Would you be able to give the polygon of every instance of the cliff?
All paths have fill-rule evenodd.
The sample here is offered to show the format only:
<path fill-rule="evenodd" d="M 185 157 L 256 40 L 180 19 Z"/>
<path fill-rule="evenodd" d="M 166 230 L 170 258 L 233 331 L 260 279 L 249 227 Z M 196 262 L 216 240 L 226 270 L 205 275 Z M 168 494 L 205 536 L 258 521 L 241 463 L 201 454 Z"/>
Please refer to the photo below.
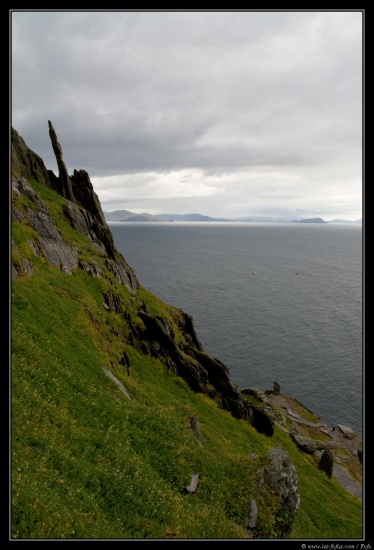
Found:
<path fill-rule="evenodd" d="M 228 366 L 205 353 L 194 328 L 193 319 L 182 310 L 167 305 L 141 287 L 132 268 L 118 251 L 87 172 L 80 170 L 68 175 L 60 144 L 52 123 L 48 121 L 49 132 L 59 171 L 58 176 L 46 168 L 41 158 L 29 149 L 16 130 L 12 128 L 12 288 L 13 450 L 14 462 L 12 531 L 14 538 L 204 538 L 284 538 L 303 529 L 294 525 L 296 518 L 310 513 L 307 496 L 302 510 L 297 469 L 318 472 L 317 452 L 335 446 L 319 443 L 313 451 L 302 443 L 302 435 L 271 391 L 265 398 L 252 388 L 240 393 L 230 379 Z M 359 532 L 360 502 L 347 498 L 347 512 L 355 523 L 341 526 L 338 534 Z M 325 487 L 325 476 L 318 473 L 320 488 L 333 503 L 342 496 L 336 485 Z M 305 462 L 306 454 L 314 454 L 314 463 Z M 326 512 L 334 524 L 334 508 Z M 197 500 L 185 502 L 191 493 Z"/>
<path fill-rule="evenodd" d="M 106 277 L 96 261 L 86 261 L 81 257 L 80 250 L 72 246 L 62 238 L 48 210 L 40 197 L 27 182 L 27 178 L 33 178 L 47 187 L 56 191 L 64 198 L 63 212 L 71 227 L 87 236 L 98 251 L 105 259 L 106 265 L 119 282 L 127 287 L 133 294 L 140 287 L 135 274 L 115 247 L 112 235 L 106 221 L 97 196 L 87 173 L 83 170 L 74 170 L 74 175 L 68 176 L 61 149 L 52 122 L 48 121 L 49 131 L 60 174 L 57 178 L 45 168 L 43 161 L 27 147 L 16 131 L 12 128 L 12 187 L 15 193 L 26 196 L 31 203 L 24 215 L 13 202 L 12 219 L 17 221 L 26 216 L 32 229 L 36 232 L 36 236 L 30 244 L 36 254 L 70 275 L 74 269 L 82 269 L 93 276 Z M 271 435 L 273 431 L 271 421 L 266 422 L 266 416 L 259 411 L 255 417 L 252 406 L 236 391 L 228 376 L 228 368 L 221 362 L 205 354 L 195 332 L 192 318 L 184 312 L 180 312 L 177 321 L 185 340 L 181 345 L 176 342 L 172 326 L 167 319 L 151 315 L 144 306 L 137 313 L 143 324 L 141 329 L 131 318 L 125 319 L 131 324 L 131 340 L 155 357 L 165 358 L 169 368 L 182 377 L 194 391 L 207 394 L 236 417 L 245 419 Z M 103 297 L 103 302 L 109 310 L 121 314 L 122 310 L 121 299 L 110 289 Z M 12 265 L 12 278 L 15 279 L 25 272 L 29 274 L 32 270 L 30 263 L 21 258 Z"/>

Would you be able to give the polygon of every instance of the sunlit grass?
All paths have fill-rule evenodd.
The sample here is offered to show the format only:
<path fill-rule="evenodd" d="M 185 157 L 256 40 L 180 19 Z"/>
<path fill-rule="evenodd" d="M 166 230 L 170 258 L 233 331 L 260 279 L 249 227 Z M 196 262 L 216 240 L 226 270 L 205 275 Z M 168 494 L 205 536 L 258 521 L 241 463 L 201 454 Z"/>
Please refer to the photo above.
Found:
<path fill-rule="evenodd" d="M 32 277 L 23 276 L 12 284 L 11 427 L 11 537 L 15 539 L 246 539 L 245 521 L 252 497 L 261 502 L 254 478 L 267 452 L 277 444 L 287 450 L 297 470 L 301 502 L 290 538 L 360 538 L 362 534 L 362 504 L 316 468 L 315 460 L 299 451 L 287 434 L 277 428 L 272 438 L 259 434 L 248 423 L 235 419 L 206 396 L 193 393 L 184 381 L 168 370 L 163 361 L 143 354 L 138 346 L 130 345 L 129 327 L 123 314 L 127 308 L 134 326 L 143 326 L 136 313 L 143 301 L 150 313 L 167 319 L 173 327 L 178 342 L 184 342 L 178 327 L 178 309 L 165 304 L 142 287 L 134 296 L 113 280 L 108 279 L 94 278 L 80 269 L 69 276 L 37 259 L 26 242 L 33 236 L 26 223 L 13 223 L 14 234 L 23 256 L 26 250 L 35 265 Z M 62 203 L 51 190 L 43 191 L 43 200 L 53 208 L 53 216 L 63 235 L 81 245 L 87 257 L 97 259 L 89 241 L 69 228 L 61 213 Z M 103 292 L 114 291 L 121 299 L 123 312 L 119 314 L 107 311 L 103 306 Z M 274 536 L 265 501 L 259 513 L 260 524 L 269 537 Z M 103 372 L 103 366 L 110 369 L 126 388 L 131 398 L 127 399 Z M 193 473 L 201 474 L 196 494 L 186 495 L 183 490 Z M 201 446 L 188 424 L 195 414 L 199 419 L 203 438 Z M 130 360 L 130 373 L 119 363 L 124 349 Z"/>

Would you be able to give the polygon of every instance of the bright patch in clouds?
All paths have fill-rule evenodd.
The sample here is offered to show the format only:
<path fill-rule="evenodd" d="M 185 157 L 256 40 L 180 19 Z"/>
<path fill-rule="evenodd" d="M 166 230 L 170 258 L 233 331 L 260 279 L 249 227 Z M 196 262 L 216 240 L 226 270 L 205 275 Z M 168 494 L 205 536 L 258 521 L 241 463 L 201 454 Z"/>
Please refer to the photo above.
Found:
<path fill-rule="evenodd" d="M 130 210 L 136 212 L 143 212 L 145 202 L 154 204 L 166 202 L 179 205 L 178 213 L 190 213 L 189 207 L 195 210 L 192 205 L 201 198 L 205 198 L 213 211 L 211 215 L 220 216 L 215 205 L 224 194 L 226 200 L 227 209 L 234 208 L 242 215 L 243 208 L 260 209 L 262 204 L 275 200 L 282 203 L 283 207 L 287 212 L 292 203 L 302 203 L 303 196 L 305 191 L 303 178 L 298 175 L 278 172 L 256 171 L 251 173 L 245 172 L 239 172 L 224 174 L 205 174 L 199 170 L 183 170 L 167 173 L 148 173 L 92 178 L 93 187 L 98 195 L 104 210 Z M 165 209 L 152 207 L 149 212 L 155 214 L 163 213 Z"/>
<path fill-rule="evenodd" d="M 127 198 L 132 200 L 146 198 L 186 198 L 191 197 L 204 198 L 213 196 L 220 192 L 219 187 L 216 187 L 212 181 L 213 178 L 204 178 L 201 171 L 197 170 L 183 170 L 166 173 L 156 173 L 134 174 L 129 175 L 92 178 L 92 182 L 95 190 L 105 205 L 106 201 L 116 199 L 125 202 Z"/>

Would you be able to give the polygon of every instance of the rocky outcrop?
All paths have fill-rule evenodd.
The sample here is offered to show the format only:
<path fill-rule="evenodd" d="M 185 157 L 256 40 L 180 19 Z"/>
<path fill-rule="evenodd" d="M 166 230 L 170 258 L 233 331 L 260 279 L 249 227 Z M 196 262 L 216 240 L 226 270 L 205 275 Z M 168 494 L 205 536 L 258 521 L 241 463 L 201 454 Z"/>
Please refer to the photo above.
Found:
<path fill-rule="evenodd" d="M 67 199 L 72 200 L 74 199 L 71 181 L 63 158 L 61 145 L 58 141 L 56 133 L 51 122 L 52 121 L 48 121 L 50 140 L 51 138 L 52 147 L 56 158 L 59 171 L 59 183 L 60 181 L 59 191 L 62 196 Z"/>
<path fill-rule="evenodd" d="M 329 442 L 326 443 L 320 440 L 316 439 L 309 438 L 302 435 L 296 430 L 290 430 L 290 435 L 291 439 L 295 442 L 299 449 L 308 454 L 314 454 L 316 451 L 323 450 L 332 446 L 333 445 Z"/>
<path fill-rule="evenodd" d="M 272 436 L 274 432 L 274 418 L 275 420 L 274 410 L 269 403 L 264 392 L 258 388 L 248 387 L 241 388 L 240 394 L 244 396 L 248 395 L 254 397 L 257 403 L 256 405 L 251 403 L 253 414 L 253 423 L 256 427 L 257 431 L 266 435 Z"/>
<path fill-rule="evenodd" d="M 271 437 L 274 433 L 274 425 L 272 420 L 270 416 L 261 409 L 251 404 L 253 416 L 252 424 L 255 426 L 258 432 Z"/>
<path fill-rule="evenodd" d="M 116 313 L 121 313 L 122 311 L 122 306 L 120 298 L 114 293 L 110 291 L 107 291 L 103 296 L 103 305 L 106 310 L 109 311 Z"/>
<path fill-rule="evenodd" d="M 78 251 L 63 240 L 49 212 L 40 197 L 32 188 L 23 177 L 19 181 L 13 182 L 12 186 L 15 193 L 26 196 L 32 205 L 26 207 L 26 216 L 30 226 L 35 232 L 35 239 L 29 243 L 35 254 L 47 260 L 50 264 L 54 265 L 66 273 L 71 274 L 73 270 L 77 268 L 78 264 Z M 27 264 L 28 269 L 25 269 L 25 260 L 18 263 L 13 262 L 12 269 L 13 279 L 17 278 L 20 274 L 32 274 L 31 262 L 29 260 Z M 19 219 L 22 214 L 16 209 L 13 213 L 13 219 Z"/>
<path fill-rule="evenodd" d="M 274 447 L 268 452 L 267 459 L 267 463 L 257 474 L 257 483 L 264 502 L 271 502 L 274 527 L 277 537 L 281 539 L 286 538 L 292 529 L 295 514 L 300 505 L 300 494 L 299 494 L 297 473 L 288 453 L 283 449 L 279 447 Z M 252 525 L 255 534 L 257 529 Z"/>
<path fill-rule="evenodd" d="M 15 204 L 12 205 L 12 220 L 17 222 L 27 218 L 28 223 L 35 233 L 35 237 L 28 243 L 36 255 L 43 258 L 49 263 L 55 266 L 64 272 L 70 274 L 79 267 L 83 269 L 92 276 L 103 277 L 103 272 L 94 259 L 92 263 L 79 259 L 79 250 L 64 241 L 48 209 L 37 192 L 36 193 L 24 177 L 12 182 L 12 191 L 20 197 L 25 196 L 28 200 L 30 205 L 25 207 L 24 213 L 19 210 Z M 74 228 L 88 236 L 92 243 L 105 258 L 107 267 L 113 274 L 118 282 L 125 285 L 131 292 L 135 292 L 139 285 L 134 272 L 128 265 L 120 253 L 116 253 L 112 237 L 109 229 L 102 226 L 90 212 L 67 200 L 64 209 L 66 217 Z M 12 278 L 16 279 L 21 274 L 31 275 L 33 269 L 32 262 L 16 255 L 18 261 L 12 263 Z M 14 251 L 16 249 L 13 242 Z"/>
<path fill-rule="evenodd" d="M 41 184 L 49 188 L 58 189 L 52 184 L 51 177 L 54 183 L 57 180 L 53 173 L 47 170 L 41 157 L 31 150 L 30 150 L 23 139 L 13 127 L 11 130 L 11 150 L 12 172 L 12 178 L 16 181 L 23 178 L 27 180 L 33 178 Z"/>
<path fill-rule="evenodd" d="M 242 398 L 230 381 L 228 367 L 218 360 L 206 354 L 196 336 L 191 318 L 185 312 L 179 321 L 184 337 L 190 344 L 186 344 L 182 350 L 174 340 L 175 335 L 171 325 L 167 320 L 160 317 L 156 317 L 141 309 L 138 314 L 144 324 L 144 330 L 141 336 L 143 343 L 144 349 L 149 351 L 153 356 L 166 358 L 168 367 L 184 379 L 193 391 L 207 394 L 218 403 L 220 407 L 230 412 L 234 417 L 247 420 L 256 427 L 252 407 L 246 400 Z"/>
<path fill-rule="evenodd" d="M 349 427 L 339 424 L 337 424 L 337 427 L 340 432 L 348 439 L 351 440 L 355 438 L 355 435 L 352 429 Z"/>
<path fill-rule="evenodd" d="M 114 246 L 112 241 L 105 230 L 89 212 L 71 201 L 66 201 L 64 208 L 64 212 L 72 227 L 78 231 L 87 235 L 96 248 L 103 253 L 113 257 Z"/>
<path fill-rule="evenodd" d="M 94 190 L 87 172 L 83 170 L 74 170 L 73 176 L 69 176 L 65 163 L 63 159 L 62 149 L 51 121 L 48 120 L 49 132 L 59 171 L 58 183 L 57 187 L 60 194 L 70 202 L 67 202 L 66 213 L 75 229 L 82 231 L 88 234 L 96 244 L 102 243 L 106 252 L 110 258 L 114 258 L 114 247 L 113 238 L 106 221 L 98 198 Z M 82 207 L 80 213 L 73 202 L 75 201 Z"/>
<path fill-rule="evenodd" d="M 91 216 L 103 227 L 108 227 L 106 220 L 97 195 L 94 191 L 91 181 L 88 174 L 85 170 L 74 170 L 73 174 L 71 177 L 72 187 L 74 198 L 85 210 L 90 212 Z"/>
<path fill-rule="evenodd" d="M 39 184 L 56 191 L 65 199 L 64 213 L 73 228 L 88 236 L 100 254 L 107 259 L 107 267 L 119 282 L 127 287 L 133 293 L 140 286 L 134 272 L 115 248 L 112 235 L 106 221 L 99 202 L 87 173 L 82 170 L 75 170 L 73 176 L 69 176 L 62 155 L 62 149 L 52 124 L 48 121 L 50 135 L 60 174 L 57 178 L 52 171 L 47 170 L 41 158 L 28 147 L 16 130 L 12 128 L 12 190 L 17 195 L 27 197 L 29 204 L 22 213 L 14 203 L 12 209 L 12 221 L 20 221 L 26 218 L 31 227 L 35 232 L 35 238 L 29 243 L 35 254 L 70 275 L 74 269 L 81 268 L 91 275 L 97 277 L 104 276 L 96 261 L 90 263 L 79 258 L 79 251 L 64 241 L 46 206 L 39 195 L 27 181 L 31 178 L 37 180 Z M 30 275 L 33 270 L 32 262 L 20 256 L 14 244 L 15 257 L 17 261 L 12 262 L 12 278 L 16 279 L 19 275 Z"/>
<path fill-rule="evenodd" d="M 269 390 L 263 392 L 255 388 L 243 388 L 241 393 L 255 399 L 258 406 L 263 408 L 273 423 L 288 434 L 300 451 L 313 456 L 319 469 L 322 456 L 326 457 L 333 458 L 332 477 L 346 489 L 349 493 L 362 499 L 362 463 L 363 459 L 362 446 L 362 436 L 353 432 L 351 428 L 340 424 L 330 427 L 294 398 Z M 251 403 L 253 408 L 257 406 Z"/>

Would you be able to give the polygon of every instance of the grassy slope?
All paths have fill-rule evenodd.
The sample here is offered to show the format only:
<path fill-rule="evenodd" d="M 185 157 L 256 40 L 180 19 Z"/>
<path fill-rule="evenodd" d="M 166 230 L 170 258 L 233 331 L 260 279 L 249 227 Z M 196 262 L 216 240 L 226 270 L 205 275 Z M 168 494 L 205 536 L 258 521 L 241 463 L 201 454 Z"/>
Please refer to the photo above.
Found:
<path fill-rule="evenodd" d="M 69 276 L 37 258 L 27 244 L 31 231 L 26 222 L 12 224 L 12 235 L 23 257 L 29 257 L 35 268 L 32 277 L 23 277 L 12 284 L 12 482 L 11 538 L 245 538 L 244 517 L 248 515 L 251 495 L 257 499 L 259 510 L 258 524 L 267 538 L 273 537 L 272 521 L 267 508 L 257 493 L 254 477 L 267 451 L 276 444 L 287 449 L 297 470 L 301 502 L 290 538 L 362 538 L 362 506 L 359 500 L 349 494 L 317 468 L 311 458 L 299 452 L 286 433 L 277 428 L 272 438 L 258 434 L 249 424 L 234 419 L 205 396 L 192 393 L 183 381 L 167 371 L 161 362 L 143 354 L 128 343 L 128 330 L 122 315 L 107 312 L 102 305 L 102 292 L 109 288 L 108 280 L 91 277 L 79 269 Z M 70 229 L 62 214 L 60 196 L 33 183 L 49 206 L 62 234 L 80 250 L 82 259 L 94 256 L 104 269 L 104 259 L 99 257 L 86 238 Z M 133 297 L 126 289 L 112 282 L 133 317 L 143 299 L 151 312 L 172 318 L 178 312 L 142 288 Z M 104 373 L 102 367 L 113 366 L 111 370 L 122 382 L 131 396 L 129 401 Z M 199 418 L 204 444 L 199 445 L 187 423 L 195 413 Z M 194 495 L 185 495 L 182 490 L 194 472 L 200 473 L 198 489 Z M 131 360 L 130 375 L 118 364 L 124 348 Z"/>

